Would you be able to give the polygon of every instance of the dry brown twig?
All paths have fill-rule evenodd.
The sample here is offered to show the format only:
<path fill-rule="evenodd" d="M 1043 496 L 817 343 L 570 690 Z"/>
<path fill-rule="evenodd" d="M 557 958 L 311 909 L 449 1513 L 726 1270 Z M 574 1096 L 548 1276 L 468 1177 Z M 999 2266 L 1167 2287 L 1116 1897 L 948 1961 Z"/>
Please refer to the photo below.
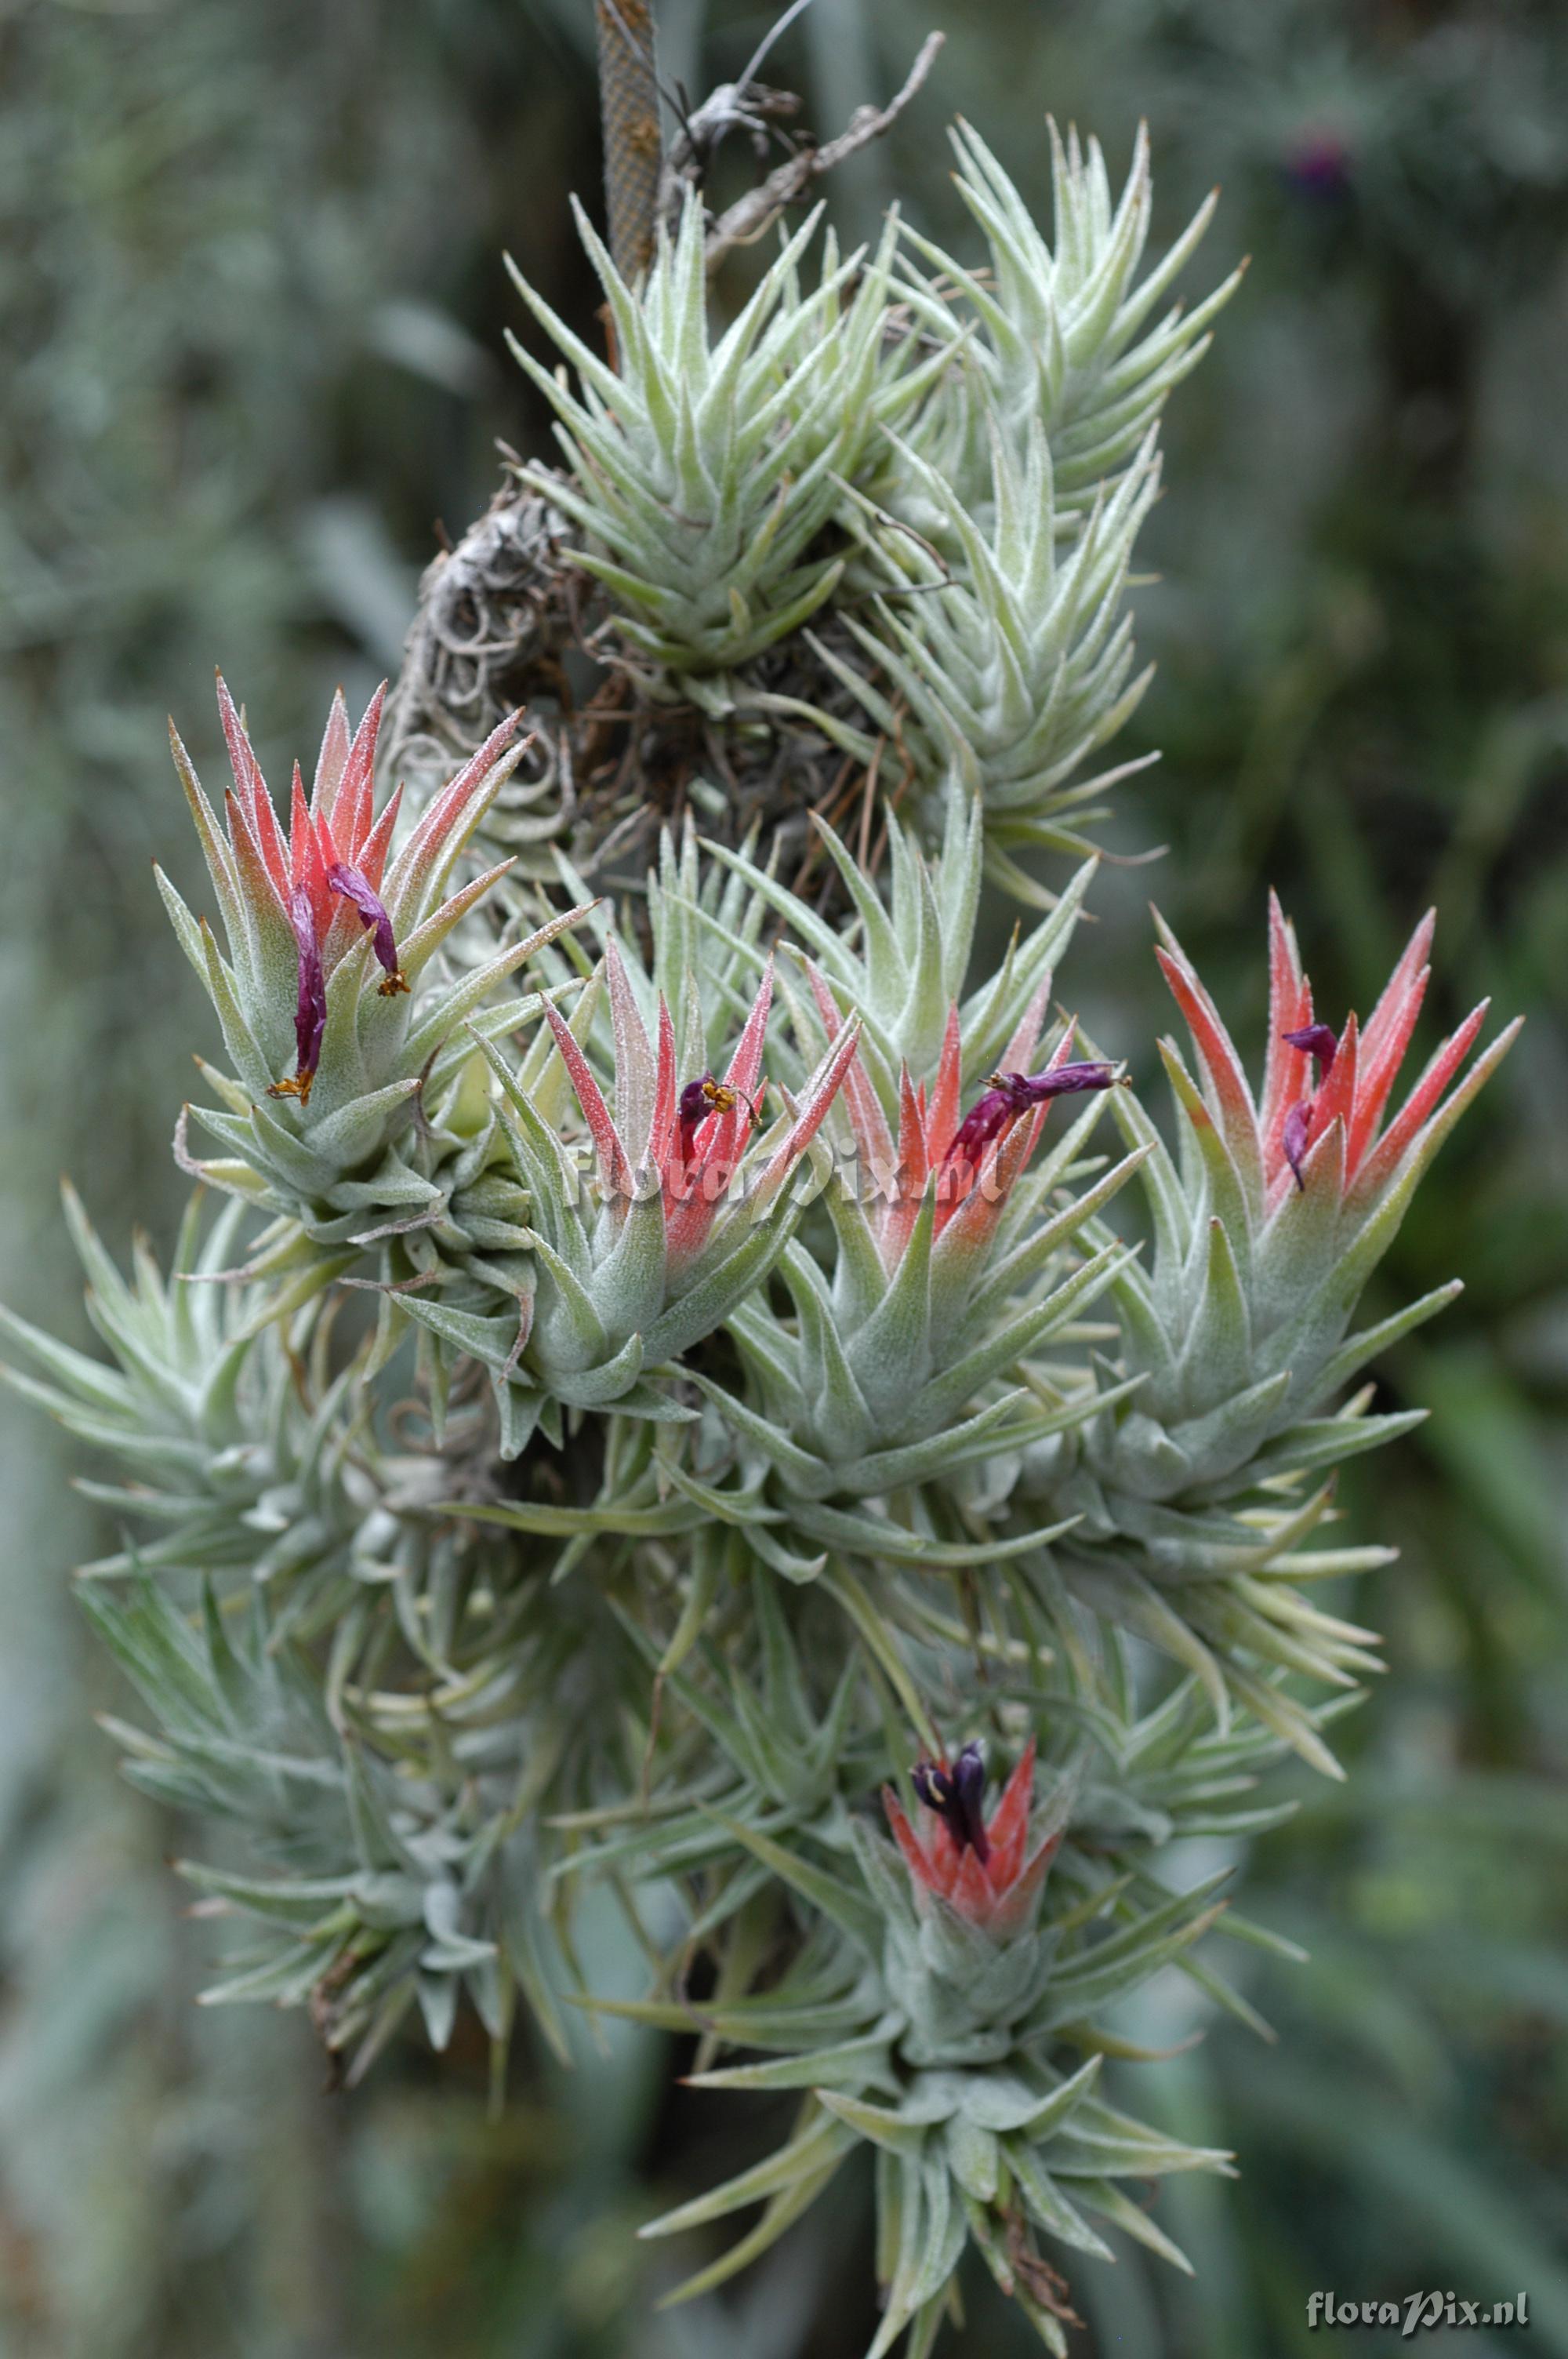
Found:
<path fill-rule="evenodd" d="M 939 29 L 927 36 L 902 88 L 883 108 L 865 103 L 856 110 L 843 134 L 820 147 L 803 147 L 719 216 L 709 232 L 707 247 L 707 266 L 711 273 L 730 252 L 759 239 L 784 210 L 804 199 L 813 183 L 888 131 L 918 93 L 928 77 L 946 37 Z"/>

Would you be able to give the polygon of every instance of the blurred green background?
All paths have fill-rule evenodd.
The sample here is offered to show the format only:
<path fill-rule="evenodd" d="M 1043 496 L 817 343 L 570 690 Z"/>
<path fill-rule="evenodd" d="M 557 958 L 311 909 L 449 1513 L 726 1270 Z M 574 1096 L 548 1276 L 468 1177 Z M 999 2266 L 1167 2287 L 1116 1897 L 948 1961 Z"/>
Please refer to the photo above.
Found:
<path fill-rule="evenodd" d="M 1204 2044 L 1141 2076 L 1173 2125 L 1241 2149 L 1239 2186 L 1174 2185 L 1161 2212 L 1200 2265 L 1193 2285 L 1140 2265 L 1077 2273 L 1086 2358 L 1259 2359 L 1328 2348 L 1508 2350 L 1512 2336 L 1306 2333 L 1304 2296 L 1531 2295 L 1533 2348 L 1568 2354 L 1568 1658 L 1562 1531 L 1568 1497 L 1568 16 L 1555 0 L 963 0 L 935 82 L 896 134 L 842 177 L 839 214 L 863 229 L 895 190 L 926 226 L 962 237 L 946 184 L 943 117 L 964 112 L 1045 202 L 1044 110 L 1098 129 L 1119 174 L 1141 113 L 1154 131 L 1159 241 L 1217 178 L 1226 196 L 1203 269 L 1254 256 L 1211 358 L 1174 399 L 1141 635 L 1161 672 L 1135 726 L 1166 758 L 1125 796 L 1117 847 L 1171 846 L 1162 863 L 1113 871 L 1067 979 L 1094 1029 L 1147 1074 L 1166 1017 L 1145 945 L 1152 889 L 1254 1051 L 1263 1039 L 1263 890 L 1279 885 L 1329 1014 L 1368 1002 L 1427 902 L 1441 904 L 1434 1015 L 1453 1020 L 1484 992 L 1533 1016 L 1519 1049 L 1429 1180 L 1372 1310 L 1464 1270 L 1467 1296 L 1379 1372 L 1393 1400 L 1431 1404 L 1430 1424 L 1346 1485 L 1351 1525 L 1404 1552 L 1355 1603 L 1388 1636 L 1393 1671 L 1346 1734 L 1353 1777 L 1255 1849 L 1248 1907 L 1313 1950 L 1300 1969 L 1260 1959 L 1247 1986 L 1278 2045 L 1158 1990 L 1136 2032 Z M 455 536 L 489 496 L 495 437 L 542 448 L 545 421 L 504 353 L 503 246 L 579 323 L 589 303 L 565 202 L 600 172 L 588 0 L 6 0 L 0 6 L 0 289 L 8 366 L 0 397 L 0 708 L 5 853 L 0 864 L 0 1290 L 22 1312 L 82 1331 L 54 1188 L 68 1166 L 116 1251 L 138 1217 L 167 1245 L 179 1193 L 166 1143 L 204 1014 L 160 918 L 148 858 L 194 882 L 162 721 L 173 707 L 200 762 L 214 758 L 213 662 L 247 701 L 267 764 L 312 745 L 333 682 L 361 695 L 391 668 L 438 518 Z M 0 1434 L 0 2354 L 58 2359 L 855 2359 L 871 2332 L 854 2189 L 790 2238 L 730 2303 L 653 2317 L 667 2261 L 632 2244 L 634 2222 L 762 2136 L 734 2101 L 669 2092 L 677 2059 L 654 2041 L 614 2040 L 569 2080 L 521 2062 L 509 2110 L 490 2121 L 478 2041 L 438 2068 L 410 2046 L 354 2099 L 332 2098 L 300 2020 L 194 2007 L 212 1951 L 166 1863 L 201 1838 L 124 1788 L 91 1712 L 124 1706 L 70 1602 L 69 1567 L 102 1544 L 57 1438 L 7 1404 Z M 769 65 L 825 132 L 895 83 L 938 11 L 929 0 L 817 0 Z M 768 17 L 732 0 L 661 0 L 665 67 L 696 93 L 741 69 Z M 957 2354 L 1007 2359 L 1024 2341 L 979 2288 Z M 604 1928 L 604 1975 L 636 1979 Z"/>

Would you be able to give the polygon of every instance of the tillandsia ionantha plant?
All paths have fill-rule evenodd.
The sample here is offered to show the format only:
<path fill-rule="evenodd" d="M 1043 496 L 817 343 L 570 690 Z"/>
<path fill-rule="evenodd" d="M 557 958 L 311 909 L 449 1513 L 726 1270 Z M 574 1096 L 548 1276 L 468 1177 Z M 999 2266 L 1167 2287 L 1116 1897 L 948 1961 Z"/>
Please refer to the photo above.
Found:
<path fill-rule="evenodd" d="M 1165 2173 L 1233 2167 L 1140 2118 L 1141 2051 L 1108 2015 L 1168 1968 L 1251 2022 L 1209 1939 L 1264 1941 L 1223 1892 L 1246 1835 L 1287 1806 L 1252 1796 L 1287 1751 L 1336 1776 L 1328 1726 L 1377 1661 L 1373 1634 L 1312 1603 L 1309 1585 L 1383 1559 L 1333 1534 L 1335 1467 L 1411 1426 L 1354 1380 L 1453 1287 L 1357 1328 L 1357 1305 L 1433 1153 L 1511 1040 L 1471 1015 L 1390 1112 L 1428 981 L 1429 917 L 1367 1021 L 1318 1010 L 1279 905 L 1270 912 L 1267 1064 L 1255 1089 L 1212 998 L 1169 932 L 1154 945 L 1192 1045 L 1162 1044 L 1171 1124 L 1144 1111 L 1152 1044 L 1086 1040 L 1056 983 L 1097 867 L 1089 831 L 1114 772 L 1085 777 L 1136 701 L 1128 569 L 1157 480 L 1160 412 L 1236 282 L 1156 318 L 1211 209 L 1148 271 L 1149 159 L 1141 139 L 1119 201 L 1098 147 L 1052 135 L 1049 229 L 972 130 L 957 130 L 958 186 L 981 248 L 959 261 L 892 218 L 874 253 L 842 255 L 810 212 L 726 325 L 709 269 L 740 229 L 705 206 L 698 142 L 667 173 L 643 263 L 583 236 L 613 333 L 593 351 L 532 292 L 524 364 L 559 413 L 566 467 L 529 466 L 430 581 L 387 718 L 331 706 L 310 793 L 295 769 L 286 822 L 222 683 L 223 821 L 174 740 L 224 940 L 158 875 L 178 939 L 211 995 L 227 1063 L 175 1133 L 197 1190 L 168 1273 L 140 1244 L 128 1279 L 69 1200 L 103 1359 L 5 1316 L 16 1384 L 106 1459 L 121 1546 L 81 1571 L 83 1603 L 141 1695 L 146 1724 L 116 1726 L 133 1778 L 221 1830 L 185 1872 L 243 1937 L 211 1995 L 304 2006 L 352 2082 L 413 2014 L 438 2049 L 471 2006 L 503 2060 L 517 2026 L 568 2057 L 570 2010 L 611 2008 L 693 2040 L 697 2087 L 794 2093 L 795 2120 L 771 2157 L 646 2227 L 701 2240 L 684 2295 L 718 2287 L 865 2158 L 874 2180 L 881 2317 L 869 2354 L 931 2351 L 974 2256 L 1061 2354 L 1076 2277 L 1130 2237 L 1184 2267 L 1149 2201 Z M 430 658 L 451 565 L 483 625 L 499 518 L 508 518 L 507 657 L 482 674 Z M 584 1894 L 611 1886 L 655 1962 L 645 1998 L 606 1999 L 572 1930 Z M 806 188 L 814 150 L 755 190 L 747 233 Z M 987 878 L 1028 907 L 999 956 L 979 921 Z M 1172 1845 L 1202 1834 L 1231 1863 L 1188 1887 Z M 712 2224 L 750 2211 L 750 2228 L 716 2252 Z"/>

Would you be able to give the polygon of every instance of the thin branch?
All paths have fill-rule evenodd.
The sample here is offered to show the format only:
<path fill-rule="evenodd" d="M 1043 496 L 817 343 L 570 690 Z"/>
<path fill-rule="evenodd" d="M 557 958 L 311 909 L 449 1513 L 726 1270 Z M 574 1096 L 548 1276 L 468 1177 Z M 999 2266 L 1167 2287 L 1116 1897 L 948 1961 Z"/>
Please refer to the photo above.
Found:
<path fill-rule="evenodd" d="M 761 184 L 736 201 L 713 224 L 707 245 L 707 265 L 710 273 L 733 248 L 755 242 L 786 207 L 802 200 L 815 181 L 888 131 L 917 94 L 928 77 L 946 36 L 936 30 L 926 38 L 902 89 L 883 109 L 868 104 L 858 108 L 843 134 L 817 148 L 804 148 L 776 168 Z"/>
<path fill-rule="evenodd" d="M 790 0 L 790 4 L 764 36 L 738 81 L 737 87 L 743 91 L 752 84 L 770 52 L 787 29 L 811 4 L 811 0 Z"/>

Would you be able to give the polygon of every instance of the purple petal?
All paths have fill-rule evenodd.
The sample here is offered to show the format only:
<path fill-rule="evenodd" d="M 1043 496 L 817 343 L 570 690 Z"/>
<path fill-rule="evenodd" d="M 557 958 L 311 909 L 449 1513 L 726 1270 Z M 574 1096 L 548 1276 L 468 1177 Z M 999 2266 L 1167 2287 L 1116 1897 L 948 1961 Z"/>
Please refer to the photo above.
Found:
<path fill-rule="evenodd" d="M 1020 1104 L 1030 1104 L 1059 1095 L 1102 1090 L 1115 1085 L 1115 1068 L 1108 1061 L 1095 1060 L 1065 1063 L 1033 1076 L 1009 1075 L 1004 1078 L 1020 1093 Z"/>
<path fill-rule="evenodd" d="M 943 1821 L 958 1852 L 973 1847 L 982 1866 L 989 1857 L 990 1847 L 984 1822 L 983 1805 L 986 1774 L 983 1750 L 977 1741 L 965 1746 L 951 1767 L 939 1762 L 920 1761 L 911 1770 L 912 1782 L 922 1803 Z"/>
<path fill-rule="evenodd" d="M 989 1076 L 989 1084 L 964 1119 L 948 1147 L 945 1161 L 975 1160 L 1011 1119 L 1035 1104 L 1056 1096 L 1108 1088 L 1115 1083 L 1115 1070 L 1109 1062 L 1085 1061 L 1065 1064 L 1033 1076 L 1016 1072 L 999 1072 Z"/>
<path fill-rule="evenodd" d="M 270 1086 L 269 1095 L 297 1097 L 302 1105 L 307 1104 L 319 1061 L 327 1016 L 325 980 L 309 892 L 303 885 L 295 886 L 287 905 L 298 951 L 298 981 L 296 1018 L 297 1070 L 293 1077 Z"/>
<path fill-rule="evenodd" d="M 713 1110 L 708 1095 L 712 1076 L 705 1075 L 686 1083 L 680 1091 L 677 1102 L 677 1148 L 679 1160 L 683 1167 L 690 1167 L 694 1151 L 696 1131 Z"/>
<path fill-rule="evenodd" d="M 1329 1026 L 1320 1023 L 1314 1023 L 1297 1030 L 1285 1032 L 1281 1037 L 1288 1045 L 1316 1059 L 1322 1077 L 1326 1078 L 1332 1069 L 1338 1048 L 1337 1037 Z"/>
<path fill-rule="evenodd" d="M 971 1742 L 963 1748 L 953 1767 L 952 1780 L 955 1818 L 954 1831 L 961 1851 L 967 1842 L 983 1866 L 989 1861 L 990 1846 L 984 1821 L 983 1802 L 986 1781 L 986 1768 L 983 1750 L 978 1742 Z"/>
<path fill-rule="evenodd" d="M 1283 1154 L 1294 1175 L 1298 1190 L 1304 1191 L 1303 1162 L 1309 1141 L 1313 1104 L 1311 1101 L 1303 1101 L 1291 1109 L 1284 1122 L 1281 1137 Z"/>
<path fill-rule="evenodd" d="M 730 1083 L 719 1083 L 710 1071 L 683 1085 L 677 1102 L 678 1147 L 682 1161 L 689 1163 L 693 1155 L 696 1131 L 714 1114 L 728 1113 L 743 1103 L 756 1119 L 756 1106 Z M 759 1094 L 766 1093 L 766 1082 L 761 1084 Z"/>
<path fill-rule="evenodd" d="M 988 1089 L 977 1101 L 954 1135 L 944 1159 L 975 1161 L 1011 1117 L 1022 1108 L 1009 1086 Z"/>
<path fill-rule="evenodd" d="M 409 988 L 400 968 L 392 923 L 382 900 L 362 873 L 349 864 L 337 862 L 327 867 L 327 881 L 331 889 L 352 903 L 373 937 L 374 953 L 389 979 L 381 987 L 384 996 Z"/>

